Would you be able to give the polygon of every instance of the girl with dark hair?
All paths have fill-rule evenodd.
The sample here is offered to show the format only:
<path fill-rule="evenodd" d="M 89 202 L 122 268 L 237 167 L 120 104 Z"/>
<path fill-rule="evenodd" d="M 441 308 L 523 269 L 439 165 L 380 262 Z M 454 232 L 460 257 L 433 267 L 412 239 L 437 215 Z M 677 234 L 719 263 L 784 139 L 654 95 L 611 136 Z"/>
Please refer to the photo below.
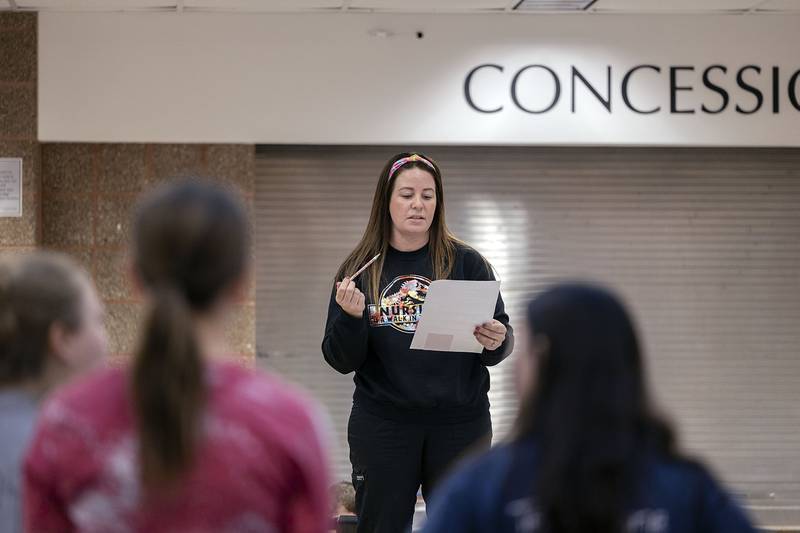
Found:
<path fill-rule="evenodd" d="M 533 300 L 528 307 L 530 352 L 519 359 L 518 375 L 522 402 L 512 442 L 498 447 L 455 474 L 434 500 L 425 532 L 576 533 L 755 533 L 742 511 L 700 464 L 682 457 L 675 448 L 672 429 L 654 413 L 646 386 L 643 359 L 634 327 L 623 305 L 605 289 L 577 284 L 554 287 Z"/>
<path fill-rule="evenodd" d="M 87 274 L 66 256 L 49 252 L 32 252 L 22 256 L 0 260 L 0 429 L 0 523 L 4 532 L 15 533 L 22 531 L 21 509 L 22 505 L 21 489 L 22 463 L 32 432 L 41 401 L 56 387 L 97 365 L 107 355 L 108 341 L 105 328 L 103 307 Z"/>
<path fill-rule="evenodd" d="M 29 532 L 202 531 L 235 532 L 323 532 L 328 522 L 327 469 L 313 408 L 305 398 L 275 378 L 260 375 L 224 358 L 230 351 L 225 342 L 226 317 L 244 292 L 250 243 L 246 214 L 237 199 L 219 186 L 191 181 L 168 185 L 146 198 L 137 209 L 133 227 L 134 280 L 144 293 L 148 311 L 139 345 L 130 368 L 112 368 L 62 392 L 47 406 L 26 466 L 26 517 Z"/>
<path fill-rule="evenodd" d="M 409 529 L 420 484 L 426 500 L 440 477 L 453 459 L 475 444 L 488 448 L 491 432 L 488 397 L 489 375 L 486 367 L 500 363 L 513 349 L 513 335 L 502 299 L 498 297 L 493 320 L 475 327 L 474 336 L 484 348 L 479 355 L 409 349 L 430 282 L 437 279 L 494 280 L 491 267 L 479 253 L 455 237 L 447 228 L 441 170 L 431 158 L 417 153 L 401 153 L 388 160 L 379 178 L 368 223 L 360 242 L 339 268 L 332 291 L 322 349 L 326 361 L 340 373 L 355 372 L 355 390 L 348 428 L 348 436 L 360 532 L 398 533 Z M 378 259 L 355 281 L 349 277 L 378 253 Z"/>

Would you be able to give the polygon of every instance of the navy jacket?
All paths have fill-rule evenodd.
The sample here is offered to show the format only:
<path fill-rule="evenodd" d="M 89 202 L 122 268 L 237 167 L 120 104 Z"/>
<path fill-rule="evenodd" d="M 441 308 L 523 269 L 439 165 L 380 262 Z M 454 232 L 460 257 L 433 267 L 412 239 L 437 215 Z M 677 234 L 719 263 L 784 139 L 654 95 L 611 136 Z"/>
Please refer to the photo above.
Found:
<path fill-rule="evenodd" d="M 428 507 L 428 519 L 424 529 L 425 533 L 457 532 L 462 533 L 539 533 L 539 516 L 530 490 L 535 472 L 535 443 L 531 440 L 523 440 L 515 443 L 498 446 L 483 456 L 472 460 L 440 486 Z M 624 532 L 629 533 L 756 533 L 742 509 L 714 480 L 705 468 L 695 463 L 652 457 L 646 461 L 635 500 L 630 503 Z"/>

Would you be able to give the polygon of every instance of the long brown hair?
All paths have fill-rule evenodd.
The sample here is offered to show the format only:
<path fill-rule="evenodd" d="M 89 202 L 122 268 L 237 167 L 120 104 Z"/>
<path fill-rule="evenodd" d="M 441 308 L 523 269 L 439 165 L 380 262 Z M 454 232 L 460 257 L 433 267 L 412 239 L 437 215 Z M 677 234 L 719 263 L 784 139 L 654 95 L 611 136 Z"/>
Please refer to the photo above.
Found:
<path fill-rule="evenodd" d="M 382 270 L 391 235 L 392 224 L 389 207 L 390 201 L 397 175 L 407 169 L 418 168 L 432 175 L 435 183 L 436 208 L 429 232 L 429 251 L 433 267 L 434 279 L 444 279 L 450 276 L 457 253 L 457 245 L 464 245 L 447 227 L 445 219 L 445 204 L 441 173 L 439 167 L 434 160 L 420 153 L 416 154 L 431 163 L 432 167 L 419 160 L 412 160 L 399 167 L 389 180 L 389 174 L 396 161 L 415 154 L 410 153 L 401 153 L 392 157 L 386 164 L 380 174 L 373 199 L 370 217 L 360 242 L 344 261 L 337 272 L 335 282 L 353 273 L 376 254 L 381 253 L 379 259 L 369 267 L 362 276 L 366 276 L 368 295 L 373 303 L 378 302 Z"/>
<path fill-rule="evenodd" d="M 215 184 L 195 181 L 185 181 L 168 185 L 147 197 L 139 206 L 134 219 L 133 234 L 136 272 L 153 298 L 133 364 L 131 388 L 138 427 L 140 474 L 144 486 L 149 489 L 164 486 L 177 479 L 192 466 L 201 427 L 201 414 L 206 398 L 205 371 L 194 329 L 194 316 L 207 311 L 217 302 L 222 292 L 240 279 L 245 270 L 250 237 L 244 209 L 233 195 Z"/>
<path fill-rule="evenodd" d="M 6 257 L 0 264 L 0 355 L 0 386 L 13 385 L 40 378 L 44 370 L 49 350 L 50 327 L 58 322 L 71 332 L 80 328 L 82 318 L 80 308 L 84 284 L 88 283 L 88 275 L 73 261 L 66 256 L 51 252 L 37 251 L 18 257 Z"/>

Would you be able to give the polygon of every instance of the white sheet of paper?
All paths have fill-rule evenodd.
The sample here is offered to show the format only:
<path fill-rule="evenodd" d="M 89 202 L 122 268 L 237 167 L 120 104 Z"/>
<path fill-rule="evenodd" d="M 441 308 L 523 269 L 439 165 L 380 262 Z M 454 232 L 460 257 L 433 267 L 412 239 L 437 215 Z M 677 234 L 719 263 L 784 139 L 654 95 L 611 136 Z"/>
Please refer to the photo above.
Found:
<path fill-rule="evenodd" d="M 500 281 L 435 280 L 431 283 L 428 289 L 423 308 L 410 348 L 424 350 L 479 353 L 484 349 L 473 335 L 475 326 L 489 321 L 493 319 L 500 286 Z"/>

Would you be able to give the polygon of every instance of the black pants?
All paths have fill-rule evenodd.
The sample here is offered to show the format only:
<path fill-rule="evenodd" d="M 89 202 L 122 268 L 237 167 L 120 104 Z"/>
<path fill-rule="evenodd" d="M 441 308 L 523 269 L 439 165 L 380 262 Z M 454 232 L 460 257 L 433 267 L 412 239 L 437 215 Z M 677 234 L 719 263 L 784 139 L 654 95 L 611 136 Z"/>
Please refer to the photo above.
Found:
<path fill-rule="evenodd" d="M 423 497 L 428 501 L 432 491 L 451 466 L 466 453 L 488 449 L 491 439 L 491 422 L 488 413 L 477 419 L 462 423 L 433 425 L 397 422 L 373 415 L 354 404 L 349 420 L 348 437 L 356 498 L 356 507 L 359 518 L 358 533 L 398 533 L 410 531 L 418 489 L 421 484 Z"/>

